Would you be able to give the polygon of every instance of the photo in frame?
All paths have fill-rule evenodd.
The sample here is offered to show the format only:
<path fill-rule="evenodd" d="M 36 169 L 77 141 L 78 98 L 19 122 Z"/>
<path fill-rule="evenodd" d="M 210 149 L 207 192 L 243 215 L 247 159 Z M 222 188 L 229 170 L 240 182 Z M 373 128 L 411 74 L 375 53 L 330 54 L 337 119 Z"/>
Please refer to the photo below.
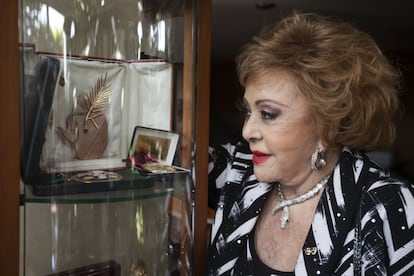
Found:
<path fill-rule="evenodd" d="M 135 126 L 134 133 L 131 142 L 128 159 L 130 160 L 133 166 L 139 169 L 143 169 L 145 165 L 152 164 L 150 165 L 158 164 L 166 166 L 170 166 L 172 165 L 178 142 L 179 134 L 162 130 L 138 126 Z"/>

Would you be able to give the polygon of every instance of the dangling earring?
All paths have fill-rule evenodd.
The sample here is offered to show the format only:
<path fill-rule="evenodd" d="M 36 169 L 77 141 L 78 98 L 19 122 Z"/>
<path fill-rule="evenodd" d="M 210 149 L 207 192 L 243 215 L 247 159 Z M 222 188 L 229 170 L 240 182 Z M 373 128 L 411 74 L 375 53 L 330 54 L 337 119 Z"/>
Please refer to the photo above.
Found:
<path fill-rule="evenodd" d="M 311 167 L 313 171 L 317 171 L 326 165 L 325 154 L 319 147 L 312 155 L 311 158 Z"/>

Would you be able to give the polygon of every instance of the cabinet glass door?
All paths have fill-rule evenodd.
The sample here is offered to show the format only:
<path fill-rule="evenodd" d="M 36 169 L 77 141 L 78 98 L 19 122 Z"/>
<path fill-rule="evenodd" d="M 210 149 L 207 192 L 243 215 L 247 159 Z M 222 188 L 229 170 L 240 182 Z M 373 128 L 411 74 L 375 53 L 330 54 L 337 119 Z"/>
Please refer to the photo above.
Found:
<path fill-rule="evenodd" d="M 184 72 L 192 72 L 184 69 L 194 60 L 183 53 L 193 49 L 184 49 L 184 45 L 191 45 L 193 26 L 185 29 L 189 5 L 179 0 L 19 0 L 20 61 L 21 167 L 22 212 L 21 227 L 21 275 L 189 275 L 192 267 L 192 192 L 194 187 L 192 171 L 187 160 L 192 149 L 193 133 L 184 129 L 186 125 L 192 125 L 194 114 L 183 115 L 183 110 L 194 110 L 190 107 L 193 90 L 185 89 Z"/>

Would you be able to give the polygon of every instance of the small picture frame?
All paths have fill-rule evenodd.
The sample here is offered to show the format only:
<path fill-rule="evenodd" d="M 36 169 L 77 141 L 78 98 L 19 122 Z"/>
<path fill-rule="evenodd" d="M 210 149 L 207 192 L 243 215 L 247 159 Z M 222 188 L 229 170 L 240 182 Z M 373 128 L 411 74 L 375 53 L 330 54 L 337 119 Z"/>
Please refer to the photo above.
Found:
<path fill-rule="evenodd" d="M 131 142 L 128 159 L 133 160 L 134 166 L 140 168 L 146 163 L 159 163 L 159 164 L 171 166 L 173 161 L 178 142 L 179 136 L 177 133 L 170 132 L 162 130 L 138 126 L 134 127 L 134 133 Z"/>

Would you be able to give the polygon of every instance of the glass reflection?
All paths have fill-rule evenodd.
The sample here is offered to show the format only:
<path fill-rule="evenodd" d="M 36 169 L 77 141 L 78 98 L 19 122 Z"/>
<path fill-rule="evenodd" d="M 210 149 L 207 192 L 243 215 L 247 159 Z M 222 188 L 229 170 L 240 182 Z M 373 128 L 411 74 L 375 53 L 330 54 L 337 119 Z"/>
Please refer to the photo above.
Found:
<path fill-rule="evenodd" d="M 182 54 L 173 52 L 177 45 L 182 45 L 182 28 L 177 26 L 182 26 L 183 9 L 182 1 L 118 0 L 97 1 L 93 0 L 60 1 L 44 0 L 22 0 L 23 5 L 22 38 L 23 43 L 30 43 L 35 45 L 36 51 L 41 52 L 61 54 L 73 56 L 87 56 L 127 60 L 135 60 L 150 57 L 170 60 L 180 58 Z M 174 35 L 170 32 L 174 27 Z"/>
<path fill-rule="evenodd" d="M 90 94 L 99 77 L 108 75 L 113 89 L 104 110 L 110 132 L 105 153 L 101 159 L 85 159 L 92 164 L 108 162 L 109 166 L 122 167 L 114 161 L 125 157 L 134 125 L 154 124 L 154 128 L 169 129 L 171 125 L 173 94 L 182 104 L 183 32 L 183 0 L 20 0 L 21 8 L 20 34 L 21 52 L 24 62 L 22 86 L 24 95 L 44 95 L 46 91 L 52 91 L 45 98 L 54 100 L 47 104 L 49 113 L 42 118 L 46 123 L 40 132 L 46 136 L 45 143 L 26 143 L 38 149 L 32 163 L 43 172 L 68 172 L 86 169 L 71 144 L 62 139 L 56 129 L 60 127 L 66 127 L 66 119 L 78 110 L 80 104 L 79 97 Z M 180 251 L 175 250 L 173 254 L 167 255 L 170 244 L 180 249 L 181 228 L 191 222 L 181 223 L 180 216 L 169 214 L 170 195 L 165 192 L 175 192 L 174 197 L 183 198 L 180 190 L 162 186 L 154 190 L 149 189 L 125 190 L 111 193 L 108 198 L 105 193 L 54 196 L 48 197 L 33 195 L 27 192 L 25 209 L 24 266 L 27 275 L 44 275 L 112 260 L 121 264 L 122 275 L 128 275 L 132 271 L 139 271 L 146 263 L 151 275 L 166 275 L 167 271 L 177 271 Z M 21 112 L 26 123 L 36 129 L 41 129 L 30 120 L 32 114 L 39 109 L 37 105 L 30 106 L 31 97 L 23 98 Z M 46 60 L 51 77 L 50 86 L 43 90 L 40 82 L 46 75 L 45 71 L 36 68 Z M 22 137 L 32 137 L 31 128 L 25 128 Z M 55 182 L 47 180 L 43 183 L 56 188 Z M 184 180 L 178 176 L 177 183 L 183 185 Z"/>

